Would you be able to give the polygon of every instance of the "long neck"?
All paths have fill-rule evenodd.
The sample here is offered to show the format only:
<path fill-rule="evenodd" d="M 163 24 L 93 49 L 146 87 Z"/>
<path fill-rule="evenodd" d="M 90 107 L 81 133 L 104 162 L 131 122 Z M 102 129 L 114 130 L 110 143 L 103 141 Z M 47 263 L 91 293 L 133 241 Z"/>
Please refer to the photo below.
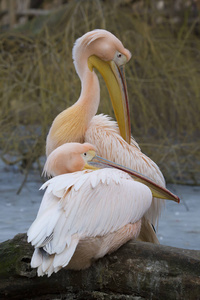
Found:
<path fill-rule="evenodd" d="M 99 82 L 97 76 L 94 71 L 92 73 L 86 66 L 84 70 L 80 77 L 81 81 L 81 92 L 80 96 L 78 100 L 74 105 L 60 113 L 54 120 L 50 129 L 49 133 L 47 137 L 46 146 L 46 152 L 47 156 L 56 148 L 61 145 L 68 142 L 84 142 L 84 138 L 85 132 L 92 118 L 96 113 L 98 109 L 100 98 L 100 91 Z"/>
<path fill-rule="evenodd" d="M 81 120 L 82 125 L 88 126 L 88 125 L 92 118 L 97 112 L 100 100 L 100 91 L 99 82 L 97 76 L 94 71 L 92 72 L 87 68 L 85 68 L 85 71 L 83 76 L 81 76 L 81 92 L 80 96 L 78 100 L 72 107 L 73 109 L 73 107 L 77 110 L 78 108 L 77 115 L 78 119 Z"/>

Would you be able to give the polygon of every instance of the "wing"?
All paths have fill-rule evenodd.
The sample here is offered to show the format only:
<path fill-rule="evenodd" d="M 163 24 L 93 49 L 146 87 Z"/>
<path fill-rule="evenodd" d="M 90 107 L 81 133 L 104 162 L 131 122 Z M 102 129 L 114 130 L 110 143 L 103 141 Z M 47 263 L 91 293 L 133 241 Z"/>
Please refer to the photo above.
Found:
<path fill-rule="evenodd" d="M 119 129 L 115 121 L 112 121 L 108 116 L 102 115 L 97 115 L 93 117 L 87 130 L 85 136 L 85 141 L 95 145 L 98 154 L 103 157 L 110 160 L 135 170 L 147 176 L 153 180 L 158 184 L 165 187 L 165 181 L 163 176 L 158 166 L 148 157 L 142 153 L 138 145 L 133 138 L 130 145 L 120 136 Z M 164 200 L 154 198 L 151 206 L 146 215 L 149 221 L 155 225 L 164 204 Z"/>
<path fill-rule="evenodd" d="M 148 187 L 131 179 L 127 174 L 118 170 L 110 169 L 103 169 L 92 172 L 88 172 L 84 171 L 71 174 L 66 174 L 59 176 L 53 178 L 43 185 L 43 188 L 47 187 L 44 197 L 45 205 L 42 203 L 41 208 L 36 219 L 28 231 L 28 241 L 37 248 L 43 247 L 46 252 L 50 254 L 56 254 L 53 264 L 55 269 L 61 266 L 63 267 L 67 265 L 73 254 L 80 239 L 87 237 L 103 236 L 109 232 L 113 232 L 127 224 L 134 223 L 139 220 L 151 205 L 152 195 Z M 51 206 L 47 205 L 49 195 Z"/>

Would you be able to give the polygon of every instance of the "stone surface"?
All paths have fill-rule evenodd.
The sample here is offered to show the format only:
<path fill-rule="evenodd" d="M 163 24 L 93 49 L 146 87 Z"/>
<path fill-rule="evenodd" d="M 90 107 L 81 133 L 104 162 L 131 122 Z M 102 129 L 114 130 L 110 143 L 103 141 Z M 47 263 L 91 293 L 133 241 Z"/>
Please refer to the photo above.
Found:
<path fill-rule="evenodd" d="M 26 234 L 19 234 L 12 240 L 0 244 L 0 299 L 103 299 L 124 299 L 139 300 L 148 299 L 189 300 L 196 300 L 200 299 L 200 251 L 182 249 L 165 246 L 139 242 L 130 242 L 123 246 L 118 251 L 99 260 L 88 269 L 80 271 L 73 271 L 61 270 L 57 274 L 53 274 L 50 278 L 46 277 L 38 278 L 35 270 L 30 268 L 30 261 L 33 249 L 26 241 Z"/>

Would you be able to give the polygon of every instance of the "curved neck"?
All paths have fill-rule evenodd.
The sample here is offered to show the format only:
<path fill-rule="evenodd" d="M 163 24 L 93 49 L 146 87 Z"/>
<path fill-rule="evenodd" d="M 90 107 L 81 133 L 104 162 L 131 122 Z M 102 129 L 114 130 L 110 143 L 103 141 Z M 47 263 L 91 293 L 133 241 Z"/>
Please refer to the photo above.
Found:
<path fill-rule="evenodd" d="M 81 83 L 81 92 L 80 96 L 78 100 L 73 106 L 79 109 L 79 113 L 80 121 L 81 122 L 86 126 L 88 125 L 92 118 L 97 112 L 99 106 L 100 98 L 100 90 L 99 81 L 97 76 L 94 71 L 92 72 L 86 67 L 82 77 L 80 77 Z"/>
<path fill-rule="evenodd" d="M 85 139 L 85 133 L 91 120 L 96 113 L 98 109 L 100 98 L 100 88 L 98 78 L 94 71 L 92 73 L 86 66 L 80 78 L 81 80 L 81 93 L 79 98 L 77 102 L 73 105 L 59 114 L 54 120 L 47 137 L 46 146 L 46 152 L 47 156 L 56 148 L 61 145 L 68 142 L 77 142 L 82 143 Z"/>

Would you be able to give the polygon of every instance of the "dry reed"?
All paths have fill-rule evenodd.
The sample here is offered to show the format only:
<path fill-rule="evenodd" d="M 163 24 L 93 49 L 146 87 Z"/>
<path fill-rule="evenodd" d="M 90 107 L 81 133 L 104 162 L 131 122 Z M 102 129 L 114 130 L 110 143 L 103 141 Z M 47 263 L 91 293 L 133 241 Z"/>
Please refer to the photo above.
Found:
<path fill-rule="evenodd" d="M 155 21 L 154 16 L 133 14 L 126 5 L 113 7 L 107 2 L 103 5 L 101 1 L 71 1 L 68 5 L 47 17 L 40 17 L 28 23 L 24 27 L 17 30 L 1 33 L 0 46 L 0 102 L 1 126 L 0 137 L 2 156 L 5 160 L 9 158 L 10 164 L 19 162 L 28 169 L 34 161 L 39 162 L 39 157 L 44 154 L 45 140 L 50 125 L 56 115 L 65 108 L 73 104 L 78 98 L 80 91 L 80 83 L 74 69 L 71 54 L 72 47 L 75 40 L 84 33 L 95 28 L 104 28 L 112 32 L 120 38 L 124 44 L 132 53 L 132 59 L 127 66 L 126 71 L 131 110 L 132 132 L 144 152 L 157 162 L 169 182 L 200 184 L 200 145 L 198 138 L 200 131 L 199 117 L 200 113 L 200 42 L 199 37 L 194 34 L 193 25 L 183 25 L 178 27 L 166 21 L 159 25 Z M 101 100 L 99 111 L 114 116 L 108 94 L 103 80 L 99 77 L 101 84 Z"/>

